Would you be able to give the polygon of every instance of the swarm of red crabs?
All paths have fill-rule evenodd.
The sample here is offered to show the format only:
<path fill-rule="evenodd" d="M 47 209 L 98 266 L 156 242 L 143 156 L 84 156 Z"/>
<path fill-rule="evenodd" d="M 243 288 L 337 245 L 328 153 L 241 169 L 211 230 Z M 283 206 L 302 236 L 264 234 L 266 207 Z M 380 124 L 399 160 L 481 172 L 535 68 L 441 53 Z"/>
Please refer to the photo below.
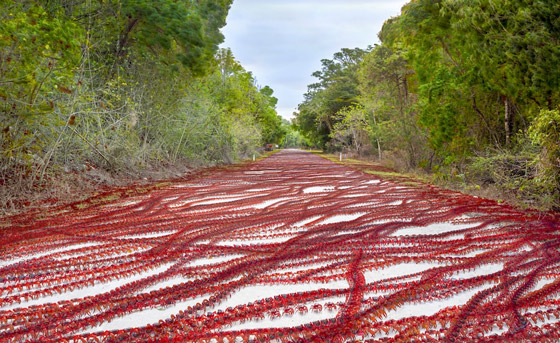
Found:
<path fill-rule="evenodd" d="M 175 180 L 147 192 L 114 190 L 82 203 L 6 218 L 7 225 L 0 226 L 0 341 L 5 342 L 453 342 L 558 342 L 560 338 L 560 225 L 558 216 L 520 210 L 484 199 L 444 190 L 405 178 L 386 180 L 377 174 L 343 166 L 308 153 L 284 150 L 258 162 L 207 171 L 186 180 Z M 95 201 L 112 197 L 110 202 Z"/>

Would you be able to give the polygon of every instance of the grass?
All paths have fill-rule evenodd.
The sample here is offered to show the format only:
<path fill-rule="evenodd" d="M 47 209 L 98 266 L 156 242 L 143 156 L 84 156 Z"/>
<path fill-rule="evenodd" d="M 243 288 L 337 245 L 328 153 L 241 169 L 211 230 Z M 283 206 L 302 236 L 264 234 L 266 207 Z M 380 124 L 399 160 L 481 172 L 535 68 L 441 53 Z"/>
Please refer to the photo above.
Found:
<path fill-rule="evenodd" d="M 394 172 L 387 172 L 372 170 L 364 170 L 364 172 L 370 174 L 385 178 L 400 177 L 404 177 L 404 175 L 400 173 Z"/>
<path fill-rule="evenodd" d="M 309 151 L 321 157 L 339 164 L 348 166 L 349 167 L 360 170 L 365 173 L 377 176 L 378 177 L 395 182 L 405 186 L 415 187 L 419 187 L 424 183 L 430 183 L 426 179 L 414 174 L 398 172 L 380 163 L 364 160 L 353 158 L 344 158 L 340 161 L 340 155 L 324 153 L 320 151 Z"/>
<path fill-rule="evenodd" d="M 329 160 L 364 172 L 405 186 L 416 187 L 420 187 L 424 184 L 430 184 L 445 189 L 461 192 L 467 194 L 497 201 L 499 203 L 506 203 L 512 206 L 525 209 L 530 209 L 548 213 L 549 208 L 543 206 L 538 203 L 532 204 L 521 198 L 514 191 L 502 189 L 494 184 L 480 184 L 473 181 L 466 180 L 451 176 L 442 179 L 441 174 L 433 173 L 429 173 L 419 170 L 412 172 L 397 171 L 381 163 L 353 158 L 344 158 L 341 162 L 339 154 L 329 154 L 318 151 L 311 151 L 315 154 Z"/>

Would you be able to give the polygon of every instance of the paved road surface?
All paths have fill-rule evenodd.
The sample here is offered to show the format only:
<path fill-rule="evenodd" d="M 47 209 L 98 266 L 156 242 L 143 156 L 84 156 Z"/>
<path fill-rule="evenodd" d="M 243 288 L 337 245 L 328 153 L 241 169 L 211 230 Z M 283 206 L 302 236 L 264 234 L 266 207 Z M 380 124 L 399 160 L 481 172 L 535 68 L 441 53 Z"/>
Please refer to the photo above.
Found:
<path fill-rule="evenodd" d="M 425 342 L 535 342 L 559 341 L 560 286 L 559 220 L 521 211 L 489 201 L 412 182 L 393 182 L 340 165 L 306 152 L 285 150 L 255 163 L 216 170 L 186 181 L 175 181 L 145 193 L 120 199 L 123 189 L 103 196 L 117 198 L 108 204 L 94 205 L 95 201 L 43 213 L 41 219 L 21 215 L 11 227 L 0 228 L 0 341 L 116 341 L 239 342 L 243 341 L 306 342 Z"/>

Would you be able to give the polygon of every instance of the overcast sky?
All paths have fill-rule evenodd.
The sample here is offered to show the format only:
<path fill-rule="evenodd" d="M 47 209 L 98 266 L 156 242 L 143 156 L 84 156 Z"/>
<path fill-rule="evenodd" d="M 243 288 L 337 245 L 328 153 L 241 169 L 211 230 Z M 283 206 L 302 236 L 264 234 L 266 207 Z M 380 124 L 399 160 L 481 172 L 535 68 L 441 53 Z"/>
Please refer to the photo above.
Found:
<path fill-rule="evenodd" d="M 401 0 L 234 0 L 227 19 L 227 25 L 222 31 L 225 36 L 225 41 L 221 46 L 231 48 L 234 55 L 246 69 L 252 72 L 260 86 L 268 85 L 274 90 L 274 94 L 279 100 L 277 108 L 279 114 L 287 119 L 291 118 L 307 89 L 307 85 L 317 81 L 310 75 L 321 68 L 320 59 L 331 59 L 334 53 L 343 48 L 364 48 L 379 42 L 377 36 L 385 20 L 400 13 L 401 7 L 409 1 Z"/>

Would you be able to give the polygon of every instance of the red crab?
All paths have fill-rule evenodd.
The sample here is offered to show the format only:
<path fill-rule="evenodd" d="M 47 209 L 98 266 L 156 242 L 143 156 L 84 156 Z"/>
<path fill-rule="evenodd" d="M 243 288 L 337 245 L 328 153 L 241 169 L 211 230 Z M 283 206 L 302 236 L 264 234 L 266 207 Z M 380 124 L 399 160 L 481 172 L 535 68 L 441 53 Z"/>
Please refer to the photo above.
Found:
<path fill-rule="evenodd" d="M 281 315 L 280 311 L 276 310 L 274 310 L 270 312 L 269 315 L 271 319 L 275 319 L 281 317 Z"/>
<path fill-rule="evenodd" d="M 311 308 L 312 311 L 315 312 L 321 312 L 323 310 L 323 306 L 320 304 L 314 304 Z"/>
<path fill-rule="evenodd" d="M 284 310 L 284 315 L 292 316 L 294 313 L 294 309 L 292 308 L 287 308 L 285 309 Z"/>

